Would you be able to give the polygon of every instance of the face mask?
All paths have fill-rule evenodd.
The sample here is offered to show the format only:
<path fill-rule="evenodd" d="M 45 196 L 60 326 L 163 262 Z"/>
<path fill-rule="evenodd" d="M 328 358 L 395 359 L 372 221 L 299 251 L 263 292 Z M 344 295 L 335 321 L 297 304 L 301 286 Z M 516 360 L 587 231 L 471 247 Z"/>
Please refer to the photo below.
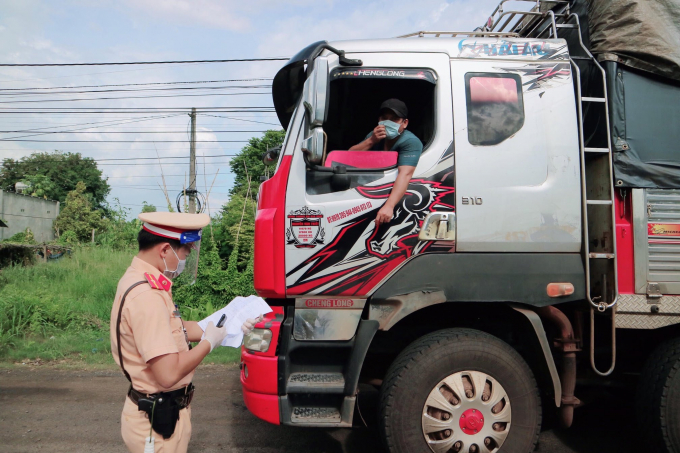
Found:
<path fill-rule="evenodd" d="M 380 120 L 379 124 L 384 126 L 386 131 L 387 139 L 394 139 L 400 135 L 399 129 L 401 125 L 389 120 L 381 121 Z"/>
<path fill-rule="evenodd" d="M 186 260 L 180 260 L 178 256 L 172 247 L 171 248 L 178 260 L 177 268 L 173 271 L 169 270 L 166 263 L 164 257 L 163 259 L 166 270 L 162 273 L 168 278 L 173 279 L 180 275 L 184 269 L 186 264 Z"/>

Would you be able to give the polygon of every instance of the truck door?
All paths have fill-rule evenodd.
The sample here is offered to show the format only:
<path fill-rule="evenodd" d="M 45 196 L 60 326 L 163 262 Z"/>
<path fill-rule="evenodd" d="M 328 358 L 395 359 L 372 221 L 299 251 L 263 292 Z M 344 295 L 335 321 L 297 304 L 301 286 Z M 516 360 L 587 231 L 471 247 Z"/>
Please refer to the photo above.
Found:
<path fill-rule="evenodd" d="M 457 252 L 579 252 L 581 240 L 581 217 L 579 151 L 574 94 L 568 61 L 527 61 L 490 58 L 481 52 L 470 52 L 475 58 L 453 60 L 451 64 L 454 109 L 457 224 Z M 494 45 L 485 45 L 483 49 L 493 56 Z"/>
<path fill-rule="evenodd" d="M 348 57 L 363 60 L 360 67 L 339 66 L 334 55 L 328 56 L 329 68 L 328 116 L 323 125 L 326 151 L 318 165 L 310 165 L 302 151 L 303 140 L 299 140 L 294 151 L 286 194 L 286 295 L 321 295 L 366 296 L 397 268 L 414 255 L 431 250 L 452 250 L 453 242 L 419 241 L 418 234 L 423 220 L 432 211 L 452 212 L 454 208 L 452 107 L 449 56 L 443 53 L 348 53 Z M 381 102 L 394 97 L 405 102 L 409 110 L 409 130 L 423 142 L 424 148 L 406 194 L 396 208 L 391 222 L 376 229 L 374 221 L 378 211 L 389 195 L 398 173 L 395 154 L 382 151 L 348 152 L 350 147 L 364 140 L 377 124 Z M 307 137 L 310 133 L 309 124 L 302 124 L 300 136 Z"/>

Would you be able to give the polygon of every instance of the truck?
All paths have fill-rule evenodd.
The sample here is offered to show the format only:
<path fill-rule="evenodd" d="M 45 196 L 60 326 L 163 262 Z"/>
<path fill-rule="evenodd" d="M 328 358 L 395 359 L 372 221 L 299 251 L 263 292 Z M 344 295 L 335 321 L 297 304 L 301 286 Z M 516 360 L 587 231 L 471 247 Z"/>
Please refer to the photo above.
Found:
<path fill-rule="evenodd" d="M 577 393 L 598 386 L 621 386 L 635 403 L 644 451 L 680 452 L 680 141 L 680 6 L 666 0 L 503 0 L 485 24 L 470 32 L 421 31 L 396 38 L 313 43 L 291 58 L 273 79 L 273 102 L 286 136 L 281 148 L 268 151 L 262 159 L 276 170 L 259 188 L 255 228 L 254 287 L 273 309 L 244 340 L 241 356 L 241 380 L 245 405 L 256 416 L 270 423 L 301 427 L 351 427 L 362 422 L 359 388 L 377 388 L 377 425 L 388 452 L 529 452 L 535 447 L 544 420 L 569 428 L 581 402 Z M 395 151 L 349 151 L 376 126 L 380 103 L 394 97 L 408 105 L 408 128 L 424 145 L 417 167 L 390 223 L 376 224 L 376 214 L 391 192 L 398 173 Z"/>

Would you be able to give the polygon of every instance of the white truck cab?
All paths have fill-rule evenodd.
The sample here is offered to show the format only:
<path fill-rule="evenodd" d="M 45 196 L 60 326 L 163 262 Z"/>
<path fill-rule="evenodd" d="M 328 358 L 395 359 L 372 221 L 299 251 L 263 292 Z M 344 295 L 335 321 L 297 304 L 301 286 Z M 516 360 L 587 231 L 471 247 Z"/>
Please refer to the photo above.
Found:
<path fill-rule="evenodd" d="M 638 375 L 638 410 L 648 444 L 656 451 L 680 451 L 680 377 L 672 371 L 680 367 L 680 267 L 680 161 L 677 157 L 678 128 L 670 123 L 680 116 L 680 52 L 668 48 L 663 61 L 633 40 L 613 43 L 623 35 L 602 33 L 611 27 L 611 11 L 642 23 L 659 21 L 641 2 L 635 10 L 616 0 L 530 1 L 532 8 L 513 9 L 503 0 L 485 25 L 472 32 L 419 32 L 398 38 L 314 43 L 296 54 L 279 72 L 273 82 L 274 106 L 287 135 L 279 152 L 269 152 L 263 159 L 277 165 L 273 176 L 260 186 L 255 229 L 254 288 L 275 309 L 243 342 L 241 379 L 246 406 L 257 416 L 272 423 L 295 426 L 352 427 L 362 391 L 379 391 L 378 425 L 389 452 L 460 452 L 533 451 L 545 412 L 554 412 L 562 427 L 569 427 L 579 404 L 577 377 L 609 379 L 627 386 L 629 375 Z M 424 145 L 415 170 L 390 222 L 378 225 L 375 216 L 393 191 L 399 171 L 397 149 L 350 150 L 377 126 L 381 103 L 397 98 L 408 106 L 408 130 Z M 581 24 L 590 20 L 591 38 Z"/>

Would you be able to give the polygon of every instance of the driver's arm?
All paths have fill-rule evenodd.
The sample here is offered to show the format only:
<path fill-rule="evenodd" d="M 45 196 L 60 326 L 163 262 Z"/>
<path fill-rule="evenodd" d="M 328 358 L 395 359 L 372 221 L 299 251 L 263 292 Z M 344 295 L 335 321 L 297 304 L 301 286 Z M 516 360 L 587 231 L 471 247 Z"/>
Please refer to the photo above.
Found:
<path fill-rule="evenodd" d="M 384 125 L 379 125 L 374 128 L 372 133 L 368 136 L 361 142 L 353 146 L 348 150 L 352 151 L 364 151 L 371 150 L 377 143 L 386 138 L 386 133 Z"/>
<path fill-rule="evenodd" d="M 415 166 L 404 165 L 398 167 L 398 175 L 392 189 L 390 195 L 378 213 L 375 221 L 377 226 L 383 223 L 388 223 L 392 219 L 394 208 L 402 198 L 406 192 L 410 181 L 416 168 Z"/>

